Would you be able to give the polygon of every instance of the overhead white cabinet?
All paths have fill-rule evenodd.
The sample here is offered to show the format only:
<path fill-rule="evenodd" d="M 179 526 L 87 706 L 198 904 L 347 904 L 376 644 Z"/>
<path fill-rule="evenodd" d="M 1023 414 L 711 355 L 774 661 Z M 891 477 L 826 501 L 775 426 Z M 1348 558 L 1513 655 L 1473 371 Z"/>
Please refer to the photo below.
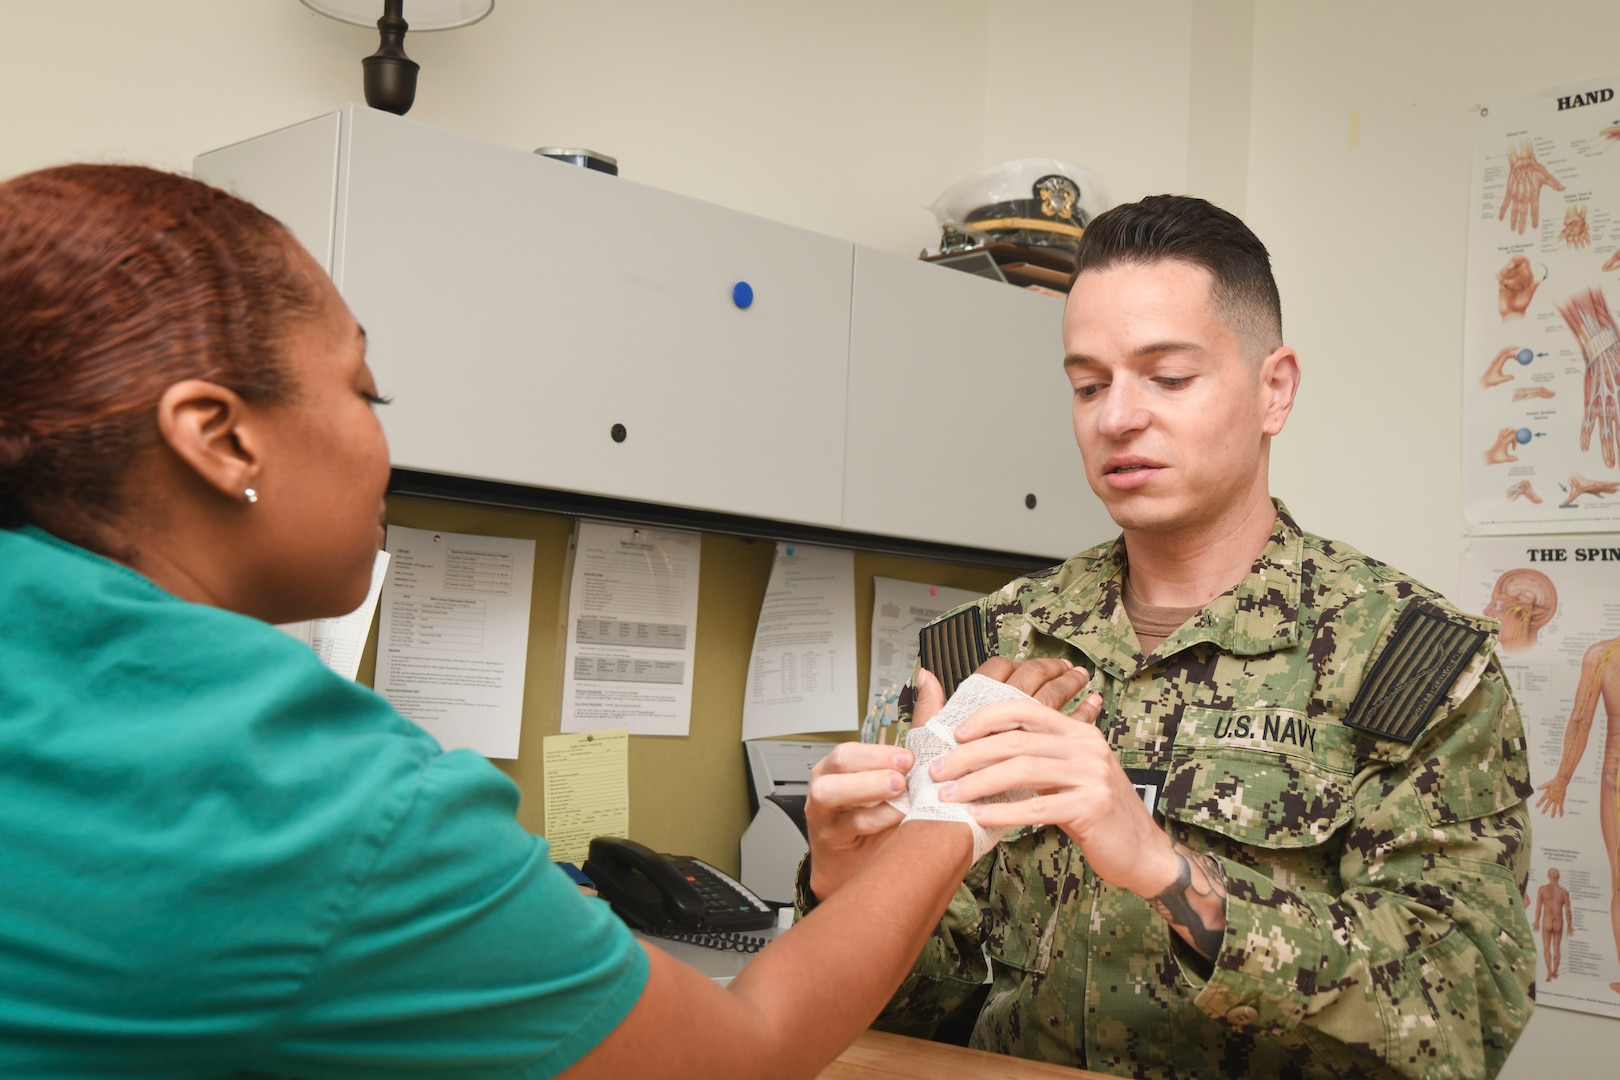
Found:
<path fill-rule="evenodd" d="M 857 246 L 851 332 L 843 523 L 846 529 L 1061 558 L 1118 532 L 1087 484 L 1072 429 L 1070 388 L 1062 367 L 1061 299 Z"/>
<path fill-rule="evenodd" d="M 339 113 L 335 148 L 299 126 L 197 159 L 198 175 L 235 188 L 273 212 L 287 202 L 301 240 L 319 236 L 303 195 L 314 183 L 336 184 L 329 271 L 366 331 L 380 388 L 396 400 L 382 413 L 397 467 L 835 527 L 840 525 L 844 410 L 852 245 L 517 150 L 495 146 L 366 108 L 351 105 Z M 246 160 L 274 166 L 237 170 Z"/>
<path fill-rule="evenodd" d="M 407 469 L 1034 556 L 1061 557 L 1113 531 L 1086 485 L 1071 438 L 1060 345 L 1061 301 L 941 268 L 895 257 L 515 149 L 496 146 L 353 104 L 342 110 L 198 157 L 196 175 L 239 192 L 282 219 L 328 269 L 368 335 L 371 363 L 383 392 L 396 398 L 382 413 L 395 466 Z"/>

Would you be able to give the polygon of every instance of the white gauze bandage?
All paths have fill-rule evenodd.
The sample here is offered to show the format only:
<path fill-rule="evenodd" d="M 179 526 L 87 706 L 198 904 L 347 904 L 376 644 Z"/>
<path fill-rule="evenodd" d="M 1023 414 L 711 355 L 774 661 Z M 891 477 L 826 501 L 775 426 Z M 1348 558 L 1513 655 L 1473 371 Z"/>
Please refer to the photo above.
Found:
<path fill-rule="evenodd" d="M 981 708 L 997 702 L 1019 699 L 1034 700 L 1020 690 L 982 675 L 974 674 L 963 681 L 938 714 L 924 726 L 912 728 L 907 738 L 907 748 L 913 753 L 914 763 L 908 774 L 908 789 L 889 803 L 904 813 L 906 820 L 958 821 L 967 824 L 973 832 L 973 861 L 977 861 L 994 848 L 1006 830 L 1000 827 L 987 829 L 974 820 L 968 809 L 969 804 L 940 802 L 938 785 L 928 774 L 931 763 L 957 747 L 954 731 L 959 724 Z M 980 804 L 1016 801 L 1031 797 L 1033 792 L 1025 787 L 976 800 Z"/>

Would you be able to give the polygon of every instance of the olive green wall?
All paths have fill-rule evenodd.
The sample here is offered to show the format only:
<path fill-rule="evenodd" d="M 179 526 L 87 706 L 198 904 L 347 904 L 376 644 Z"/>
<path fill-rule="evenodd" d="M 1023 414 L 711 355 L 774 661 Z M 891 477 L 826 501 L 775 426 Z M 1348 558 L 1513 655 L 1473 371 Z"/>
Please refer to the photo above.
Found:
<path fill-rule="evenodd" d="M 738 842 L 752 815 L 741 731 L 744 691 L 754 632 L 776 551 L 774 543 L 706 532 L 702 542 L 691 733 L 683 737 L 632 736 L 629 751 L 630 835 L 658 851 L 695 855 L 734 875 L 739 872 Z M 567 594 L 565 563 L 574 517 L 392 496 L 387 507 L 390 524 L 460 533 L 534 539 L 535 568 L 519 759 L 496 762 L 522 789 L 519 820 L 532 831 L 544 833 L 543 736 L 559 733 Z M 888 577 L 988 592 L 1015 575 L 1012 571 L 856 551 L 855 566 L 858 695 L 851 695 L 848 713 L 827 722 L 844 729 L 803 739 L 853 739 L 868 678 L 874 576 Z M 375 629 L 363 658 L 359 679 L 369 684 L 375 679 Z"/>

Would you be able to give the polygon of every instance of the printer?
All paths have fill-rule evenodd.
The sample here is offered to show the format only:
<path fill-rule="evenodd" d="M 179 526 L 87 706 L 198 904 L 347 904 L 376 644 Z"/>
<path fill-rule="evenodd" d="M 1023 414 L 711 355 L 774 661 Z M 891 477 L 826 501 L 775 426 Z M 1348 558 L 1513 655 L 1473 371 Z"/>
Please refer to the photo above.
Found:
<path fill-rule="evenodd" d="M 810 773 L 815 764 L 835 747 L 836 743 L 760 739 L 744 742 L 752 785 L 758 805 L 757 813 L 741 838 L 741 882 L 764 901 L 790 906 L 798 865 L 808 850 L 805 810 Z"/>

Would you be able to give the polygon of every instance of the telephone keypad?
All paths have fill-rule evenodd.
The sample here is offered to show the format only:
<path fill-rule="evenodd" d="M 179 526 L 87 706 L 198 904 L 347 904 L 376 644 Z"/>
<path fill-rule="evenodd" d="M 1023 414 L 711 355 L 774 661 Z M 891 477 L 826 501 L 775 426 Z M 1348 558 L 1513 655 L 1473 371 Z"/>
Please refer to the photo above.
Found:
<path fill-rule="evenodd" d="M 715 922 L 728 921 L 727 913 L 734 913 L 734 918 L 771 913 L 769 907 L 754 899 L 724 874 L 702 860 L 689 856 L 676 856 L 673 860 L 680 871 L 694 886 L 703 900 L 705 908 L 719 919 L 710 920 Z"/>

